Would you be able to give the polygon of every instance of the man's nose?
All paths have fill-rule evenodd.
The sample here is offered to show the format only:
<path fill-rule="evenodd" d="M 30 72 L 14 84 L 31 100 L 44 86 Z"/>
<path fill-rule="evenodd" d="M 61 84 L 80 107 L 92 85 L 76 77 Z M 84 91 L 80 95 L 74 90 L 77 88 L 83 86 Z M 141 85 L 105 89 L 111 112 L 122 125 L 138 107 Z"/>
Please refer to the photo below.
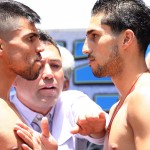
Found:
<path fill-rule="evenodd" d="M 54 75 L 52 70 L 49 65 L 49 64 L 46 63 L 44 67 L 42 78 L 45 79 L 50 79 L 54 77 Z"/>
<path fill-rule="evenodd" d="M 38 53 L 44 51 L 45 47 L 46 47 L 46 43 L 42 41 L 38 40 L 37 43 L 36 53 L 37 51 Z"/>
<path fill-rule="evenodd" d="M 89 48 L 87 44 L 87 38 L 85 41 L 82 49 L 82 53 L 88 55 L 90 53 Z"/>

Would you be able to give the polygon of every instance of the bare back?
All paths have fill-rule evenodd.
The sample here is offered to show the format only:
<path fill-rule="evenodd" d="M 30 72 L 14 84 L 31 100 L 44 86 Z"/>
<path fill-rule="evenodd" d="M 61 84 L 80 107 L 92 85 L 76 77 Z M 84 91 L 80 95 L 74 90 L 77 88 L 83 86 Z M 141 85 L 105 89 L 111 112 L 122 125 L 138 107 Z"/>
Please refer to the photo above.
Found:
<path fill-rule="evenodd" d="M 106 135 L 104 150 L 149 150 L 150 148 L 150 116 L 150 74 L 146 72 L 140 79 L 137 83 L 133 92 L 128 95 L 123 104 L 116 115 L 112 123 L 111 129 L 109 137 L 109 141 L 108 139 L 108 135 Z M 110 117 L 113 113 L 115 106 L 116 108 L 116 103 L 111 110 L 110 113 Z"/>
<path fill-rule="evenodd" d="M 22 148 L 21 149 L 22 140 L 18 137 L 14 131 L 14 125 L 15 125 L 17 121 L 21 121 L 21 120 L 18 115 L 14 107 L 9 103 L 8 104 L 2 99 L 0 99 L 0 121 L 1 119 L 0 128 L 0 149 L 3 150 L 21 150 Z"/>

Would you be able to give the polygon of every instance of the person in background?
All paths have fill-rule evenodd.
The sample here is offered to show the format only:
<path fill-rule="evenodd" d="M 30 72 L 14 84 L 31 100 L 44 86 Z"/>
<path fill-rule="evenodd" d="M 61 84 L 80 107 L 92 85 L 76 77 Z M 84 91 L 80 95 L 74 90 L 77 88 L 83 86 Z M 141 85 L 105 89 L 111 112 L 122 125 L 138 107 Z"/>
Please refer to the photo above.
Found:
<path fill-rule="evenodd" d="M 42 134 L 38 136 L 42 138 L 41 143 L 34 141 L 29 142 L 25 143 L 18 137 L 18 133 L 14 131 L 14 127 L 17 121 L 21 121 L 24 122 L 24 120 L 18 112 L 14 106 L 9 100 L 9 92 L 12 84 L 17 75 L 19 75 L 28 80 L 33 80 L 37 78 L 39 73 L 42 66 L 41 57 L 40 51 L 41 53 L 44 49 L 44 44 L 40 42 L 37 30 L 34 23 L 40 23 L 40 18 L 36 12 L 21 3 L 11 0 L 1 0 L 0 3 L 0 62 L 0 119 L 1 120 L 0 127 L 0 150 L 13 150 L 15 149 L 20 150 L 25 149 L 27 150 L 36 147 L 42 149 L 40 150 L 45 150 L 50 148 L 56 150 L 57 146 L 58 145 L 54 145 L 54 149 L 50 142 L 47 144 L 43 142 L 51 141 L 49 133 L 48 128 L 44 128 L 48 125 L 46 120 L 44 120 L 42 128 Z"/>
<path fill-rule="evenodd" d="M 59 49 L 55 43 L 50 36 L 41 31 L 40 32 L 40 39 L 46 43 L 45 51 L 41 52 L 43 64 L 43 66 L 39 76 L 35 81 L 29 81 L 18 76 L 14 82 L 14 86 L 16 90 L 16 94 L 11 95 L 11 101 L 15 106 L 19 112 L 26 121 L 27 125 L 40 132 L 40 125 L 34 122 L 35 117 L 40 124 L 41 117 L 46 116 L 49 118 L 50 126 L 49 130 L 52 135 L 58 143 L 58 149 L 61 150 L 83 150 L 87 148 L 87 140 L 94 143 L 99 144 L 103 144 L 103 141 L 105 133 L 100 137 L 99 134 L 102 130 L 105 132 L 106 121 L 105 114 L 101 108 L 86 95 L 83 93 L 78 91 L 72 90 L 63 91 L 64 75 L 62 64 L 62 60 L 61 55 Z M 100 124 L 97 126 L 95 125 Z"/>
<path fill-rule="evenodd" d="M 150 149 L 150 141 L 149 143 L 150 135 L 150 107 L 150 74 L 145 62 L 145 56 L 146 50 L 150 42 L 150 9 L 145 4 L 142 0 L 98 0 L 94 5 L 92 9 L 92 13 L 89 26 L 88 27 L 86 33 L 87 36 L 83 48 L 83 53 L 88 55 L 89 65 L 91 66 L 93 74 L 97 77 L 101 77 L 110 76 L 113 82 L 118 90 L 119 96 L 119 101 L 114 105 L 112 107 L 110 111 L 110 120 L 109 124 L 107 128 L 106 136 L 104 144 L 104 150 L 146 150 Z"/>
<path fill-rule="evenodd" d="M 70 85 L 70 81 L 73 70 L 74 70 L 75 64 L 74 58 L 72 54 L 69 50 L 64 47 L 60 46 L 58 46 L 61 54 L 62 61 L 62 65 L 64 73 L 64 80 L 63 91 L 69 90 Z"/>

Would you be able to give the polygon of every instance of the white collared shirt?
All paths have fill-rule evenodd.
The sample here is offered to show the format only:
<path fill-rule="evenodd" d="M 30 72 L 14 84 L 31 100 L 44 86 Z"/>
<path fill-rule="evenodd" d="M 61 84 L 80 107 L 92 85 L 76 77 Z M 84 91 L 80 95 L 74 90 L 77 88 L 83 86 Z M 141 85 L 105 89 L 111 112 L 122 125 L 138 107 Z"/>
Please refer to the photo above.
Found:
<path fill-rule="evenodd" d="M 12 94 L 10 98 L 10 100 L 15 106 L 23 118 L 27 124 L 28 126 L 32 128 L 31 124 L 33 120 L 36 116 L 37 115 L 45 117 L 41 114 L 33 111 L 27 107 L 20 101 L 18 99 L 16 95 L 17 94 Z M 50 112 L 49 112 L 51 115 L 52 117 L 54 114 L 54 108 L 53 106 Z"/>

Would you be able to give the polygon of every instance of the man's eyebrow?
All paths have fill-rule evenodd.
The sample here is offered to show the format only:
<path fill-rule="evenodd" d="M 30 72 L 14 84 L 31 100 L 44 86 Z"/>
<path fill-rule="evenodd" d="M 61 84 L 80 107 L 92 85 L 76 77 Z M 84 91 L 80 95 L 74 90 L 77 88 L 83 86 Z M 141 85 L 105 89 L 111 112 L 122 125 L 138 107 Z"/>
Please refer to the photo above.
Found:
<path fill-rule="evenodd" d="M 95 30 L 89 30 L 86 32 L 86 36 L 87 36 L 93 32 Z"/>
<path fill-rule="evenodd" d="M 52 59 L 49 61 L 54 62 L 61 62 L 61 60 L 59 59 Z"/>
<path fill-rule="evenodd" d="M 39 34 L 34 32 L 35 33 L 31 33 L 32 36 L 39 37 Z"/>

